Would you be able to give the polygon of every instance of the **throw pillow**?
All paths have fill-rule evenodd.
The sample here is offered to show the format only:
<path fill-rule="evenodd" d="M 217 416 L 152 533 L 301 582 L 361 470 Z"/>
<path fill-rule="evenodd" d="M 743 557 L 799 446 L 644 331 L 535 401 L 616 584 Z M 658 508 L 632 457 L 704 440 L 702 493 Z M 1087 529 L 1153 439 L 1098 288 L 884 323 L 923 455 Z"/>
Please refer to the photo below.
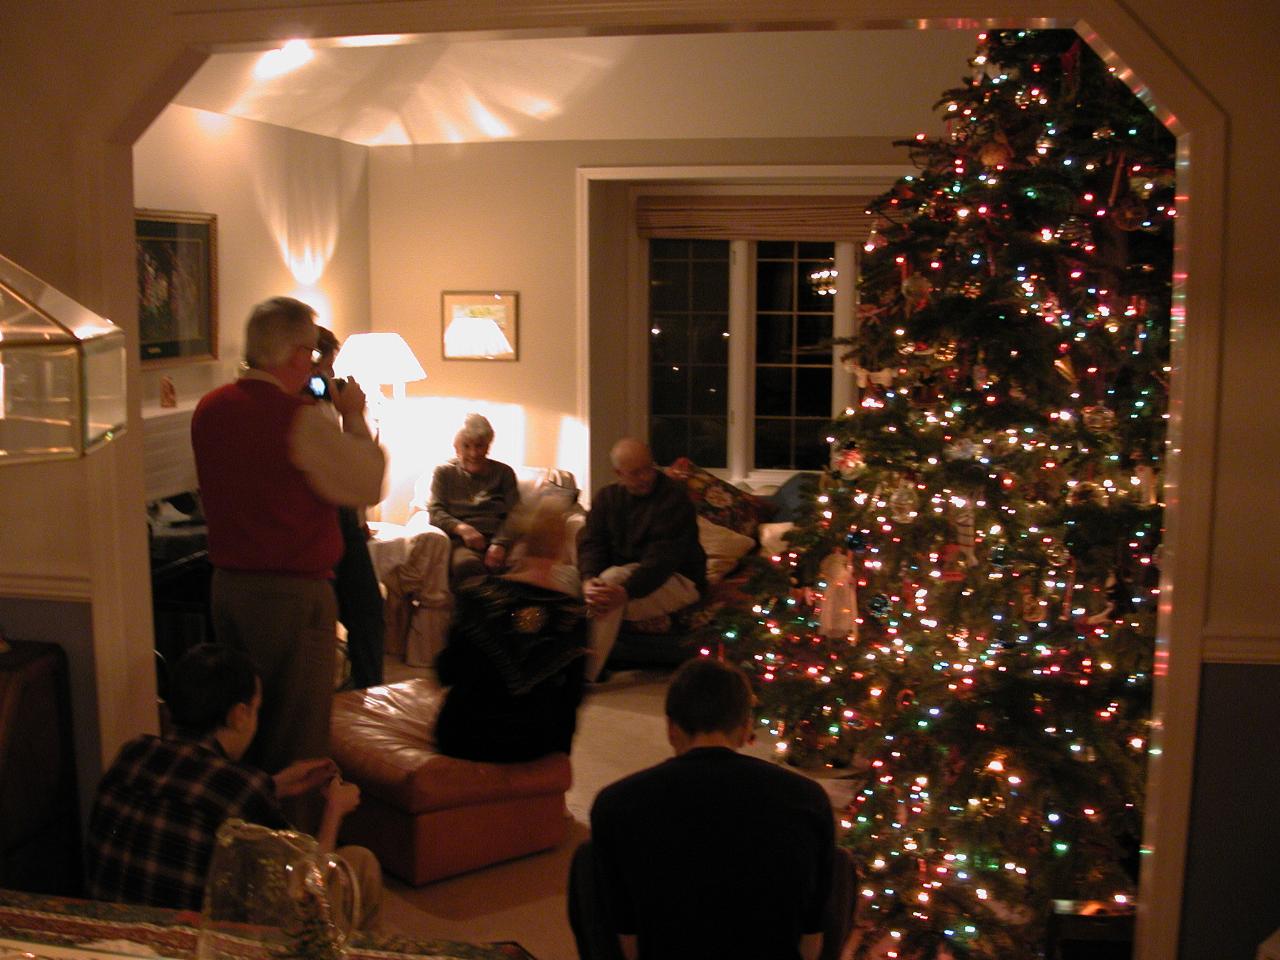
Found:
<path fill-rule="evenodd" d="M 778 522 L 762 523 L 757 530 L 762 553 L 771 556 L 785 552 L 790 548 L 783 536 L 795 526 L 792 521 L 780 521 Z"/>
<path fill-rule="evenodd" d="M 755 542 L 752 538 L 698 516 L 699 540 L 707 556 L 707 578 L 709 583 L 717 583 L 736 567 L 740 559 L 755 547 Z"/>
<path fill-rule="evenodd" d="M 681 457 L 664 470 L 668 475 L 685 483 L 698 515 L 716 524 L 750 537 L 754 536 L 758 524 L 771 516 L 771 506 L 767 501 L 739 489 L 698 466 L 686 457 Z"/>

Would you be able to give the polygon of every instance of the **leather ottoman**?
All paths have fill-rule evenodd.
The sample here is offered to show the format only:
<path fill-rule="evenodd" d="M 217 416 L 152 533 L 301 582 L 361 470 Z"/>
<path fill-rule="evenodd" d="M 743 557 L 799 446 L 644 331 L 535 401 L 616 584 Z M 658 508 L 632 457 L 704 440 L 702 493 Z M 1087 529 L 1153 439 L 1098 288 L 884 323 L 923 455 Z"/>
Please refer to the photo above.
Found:
<path fill-rule="evenodd" d="M 346 779 L 361 787 L 361 804 L 342 824 L 341 842 L 365 846 L 376 854 L 384 869 L 410 884 L 418 885 L 555 846 L 564 840 L 568 827 L 563 798 L 571 783 L 570 759 L 564 754 L 553 754 L 531 762 L 502 764 L 468 761 L 436 754 L 428 739 L 443 692 L 424 679 L 416 679 L 335 695 L 332 715 L 331 753 Z"/>

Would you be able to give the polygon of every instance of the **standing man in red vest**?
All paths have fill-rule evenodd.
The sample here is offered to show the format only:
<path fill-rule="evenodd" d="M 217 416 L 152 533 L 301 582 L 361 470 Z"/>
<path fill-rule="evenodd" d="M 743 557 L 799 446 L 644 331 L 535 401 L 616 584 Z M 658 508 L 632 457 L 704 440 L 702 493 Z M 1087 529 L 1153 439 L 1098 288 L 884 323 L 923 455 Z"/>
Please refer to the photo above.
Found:
<path fill-rule="evenodd" d="M 239 380 L 211 391 L 201 399 L 192 418 L 192 438 L 201 497 L 208 528 L 209 555 L 214 571 L 210 598 L 216 640 L 246 650 L 262 680 L 264 707 L 251 761 L 271 774 L 300 759 L 327 756 L 335 657 L 336 602 L 331 575 L 344 547 L 338 517 L 338 506 L 362 507 L 380 500 L 386 458 L 364 423 L 364 392 L 352 381 L 333 398 L 341 428 L 301 391 L 311 376 L 317 337 L 314 309 L 298 300 L 278 296 L 255 306 L 247 322 L 244 352 L 248 370 Z"/>

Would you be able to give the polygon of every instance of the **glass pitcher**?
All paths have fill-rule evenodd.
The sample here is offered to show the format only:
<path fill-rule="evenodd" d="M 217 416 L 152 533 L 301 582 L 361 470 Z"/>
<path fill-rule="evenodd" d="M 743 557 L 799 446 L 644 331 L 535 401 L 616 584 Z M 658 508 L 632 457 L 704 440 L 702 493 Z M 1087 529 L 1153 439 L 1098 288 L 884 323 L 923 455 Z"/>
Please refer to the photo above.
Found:
<path fill-rule="evenodd" d="M 276 830 L 230 818 L 219 828 L 205 888 L 201 924 L 197 945 L 197 960 L 264 960 L 268 958 L 303 960 L 341 960 L 344 949 L 359 909 L 357 885 L 350 866 L 335 854 L 319 854 L 314 837 L 294 831 Z"/>

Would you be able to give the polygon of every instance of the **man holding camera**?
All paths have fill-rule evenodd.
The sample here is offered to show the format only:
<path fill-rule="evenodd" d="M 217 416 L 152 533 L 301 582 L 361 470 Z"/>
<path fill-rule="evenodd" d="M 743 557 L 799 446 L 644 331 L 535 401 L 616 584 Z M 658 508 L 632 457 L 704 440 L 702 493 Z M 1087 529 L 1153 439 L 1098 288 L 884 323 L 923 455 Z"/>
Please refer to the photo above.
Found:
<path fill-rule="evenodd" d="M 245 360 L 249 369 L 242 377 L 203 396 L 192 417 L 192 440 L 202 501 L 208 528 L 209 558 L 214 570 L 210 602 L 217 640 L 246 650 L 261 677 L 264 704 L 260 734 L 251 750 L 251 761 L 271 774 L 300 759 L 327 755 L 335 660 L 337 604 L 331 578 L 344 549 L 337 509 L 369 505 L 380 500 L 386 458 L 364 422 L 365 395 L 354 381 L 334 393 L 333 407 L 341 417 L 341 428 L 303 390 L 312 376 L 318 332 L 312 307 L 292 298 L 274 297 L 253 308 L 246 327 Z"/>

